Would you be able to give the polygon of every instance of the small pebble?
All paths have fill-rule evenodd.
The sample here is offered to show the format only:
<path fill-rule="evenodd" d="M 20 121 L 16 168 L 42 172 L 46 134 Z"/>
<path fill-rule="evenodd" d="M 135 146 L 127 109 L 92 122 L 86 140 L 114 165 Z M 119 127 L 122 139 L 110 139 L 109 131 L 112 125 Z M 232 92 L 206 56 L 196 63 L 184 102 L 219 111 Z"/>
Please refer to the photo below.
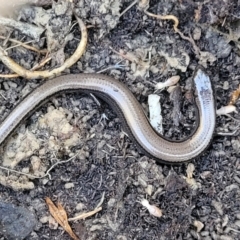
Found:
<path fill-rule="evenodd" d="M 220 240 L 235 240 L 231 237 L 226 235 L 221 235 L 219 239 Z"/>
<path fill-rule="evenodd" d="M 76 210 L 79 211 L 80 211 L 86 208 L 86 206 L 82 203 L 78 203 L 76 207 Z"/>
<path fill-rule="evenodd" d="M 226 90 L 230 89 L 229 88 L 229 82 L 228 81 L 224 81 L 223 85 L 223 89 Z"/>
<path fill-rule="evenodd" d="M 240 220 L 238 220 L 233 223 L 240 229 Z"/>
<path fill-rule="evenodd" d="M 56 229 L 58 228 L 58 224 L 55 219 L 51 216 L 49 216 L 48 221 L 50 230 L 51 229 L 57 230 Z"/>
<path fill-rule="evenodd" d="M 36 156 L 32 156 L 31 159 L 31 163 L 33 172 L 34 172 L 38 171 L 41 165 L 41 159 L 40 158 Z"/>
<path fill-rule="evenodd" d="M 202 231 L 201 234 L 201 236 L 205 237 L 209 236 L 209 231 Z"/>
<path fill-rule="evenodd" d="M 238 213 L 234 216 L 238 219 L 240 219 L 240 213 Z"/>
<path fill-rule="evenodd" d="M 194 223 L 194 225 L 197 229 L 197 233 L 198 233 L 204 228 L 204 224 L 201 222 L 197 220 L 195 220 Z"/>
<path fill-rule="evenodd" d="M 212 203 L 212 205 L 220 215 L 223 215 L 222 203 L 219 202 L 215 200 L 213 200 Z"/>
<path fill-rule="evenodd" d="M 201 37 L 201 28 L 195 28 L 193 31 L 193 39 L 195 40 L 199 40 Z"/>
<path fill-rule="evenodd" d="M 65 185 L 65 189 L 69 189 L 74 187 L 74 183 L 66 183 Z"/>
<path fill-rule="evenodd" d="M 44 224 L 48 222 L 49 218 L 48 216 L 45 216 L 41 218 L 40 217 L 39 221 Z"/>
<path fill-rule="evenodd" d="M 145 191 L 150 197 L 152 195 L 153 191 L 153 185 L 148 185 L 146 189 L 145 187 Z"/>
<path fill-rule="evenodd" d="M 9 81 L 8 80 L 8 84 L 10 88 L 17 88 L 17 84 L 15 82 Z"/>

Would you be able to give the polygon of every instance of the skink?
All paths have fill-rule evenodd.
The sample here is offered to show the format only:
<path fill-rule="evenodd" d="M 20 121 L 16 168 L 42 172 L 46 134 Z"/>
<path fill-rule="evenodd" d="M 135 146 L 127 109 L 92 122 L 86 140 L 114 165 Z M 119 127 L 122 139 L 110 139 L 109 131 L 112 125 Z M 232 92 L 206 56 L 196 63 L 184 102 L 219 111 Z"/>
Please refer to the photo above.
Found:
<path fill-rule="evenodd" d="M 181 163 L 193 159 L 202 153 L 209 145 L 212 139 L 215 127 L 215 106 L 212 87 L 210 79 L 200 67 L 195 72 L 193 80 L 195 90 L 198 115 L 197 125 L 195 131 L 190 137 L 183 141 L 172 141 L 157 134 L 150 124 L 141 106 L 131 92 L 120 82 L 110 77 L 98 74 L 86 74 L 66 75 L 55 78 L 44 83 L 24 98 L 13 110 L 0 125 L 0 145 L 2 145 L 9 136 L 23 120 L 27 118 L 32 112 L 44 102 L 51 97 L 62 92 L 71 92 L 78 91 L 88 93 L 93 93 L 104 100 L 111 105 L 121 120 L 124 128 L 130 138 L 139 148 L 141 152 L 163 163 Z"/>

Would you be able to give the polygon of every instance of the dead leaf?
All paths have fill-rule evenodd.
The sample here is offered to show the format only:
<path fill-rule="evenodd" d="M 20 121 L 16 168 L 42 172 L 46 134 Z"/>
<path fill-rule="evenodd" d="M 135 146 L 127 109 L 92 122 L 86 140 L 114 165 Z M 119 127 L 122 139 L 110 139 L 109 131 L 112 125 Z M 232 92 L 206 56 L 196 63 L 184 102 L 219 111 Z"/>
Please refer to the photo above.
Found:
<path fill-rule="evenodd" d="M 231 105 L 235 104 L 238 99 L 240 95 L 240 83 L 238 88 L 239 89 L 237 89 L 234 91 L 232 93 L 230 97 L 229 105 Z"/>
<path fill-rule="evenodd" d="M 60 203 L 59 204 L 58 202 L 56 207 L 53 202 L 52 202 L 50 198 L 46 197 L 46 202 L 49 208 L 49 210 L 51 214 L 54 218 L 64 229 L 71 237 L 71 238 L 75 240 L 79 240 L 79 238 L 75 235 L 70 226 L 68 223 L 68 219 L 66 211 L 64 209 Z"/>

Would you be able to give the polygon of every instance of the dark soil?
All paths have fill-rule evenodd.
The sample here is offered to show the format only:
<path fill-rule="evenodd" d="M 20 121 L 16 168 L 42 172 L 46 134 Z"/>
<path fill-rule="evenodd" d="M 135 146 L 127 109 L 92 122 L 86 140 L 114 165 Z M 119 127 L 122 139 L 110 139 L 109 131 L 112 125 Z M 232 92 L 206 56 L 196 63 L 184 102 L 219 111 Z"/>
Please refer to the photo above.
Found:
<path fill-rule="evenodd" d="M 35 229 L 26 239 L 71 239 L 60 226 L 55 229 L 46 219 L 50 214 L 44 200 L 47 196 L 55 202 L 60 201 L 65 208 L 69 217 L 73 217 L 76 213 L 92 211 L 102 199 L 102 211 L 86 219 L 70 223 L 75 233 L 82 239 L 122 239 L 221 239 L 226 240 L 239 239 L 240 233 L 240 140 L 238 133 L 232 136 L 221 136 L 217 133 L 230 133 L 239 127 L 239 123 L 226 116 L 217 116 L 216 134 L 211 145 L 205 153 L 191 161 L 195 168 L 192 186 L 186 182 L 188 163 L 173 166 L 160 164 L 140 153 L 136 147 L 124 133 L 119 118 L 108 105 L 100 100 L 100 107 L 92 96 L 79 94 L 64 94 L 55 98 L 36 111 L 27 121 L 22 123 L 11 141 L 14 145 L 14 140 L 19 133 L 31 132 L 40 142 L 39 148 L 29 155 L 14 168 L 19 171 L 28 169 L 30 174 L 34 157 L 40 159 L 45 172 L 57 159 L 66 160 L 80 151 L 79 155 L 73 160 L 55 167 L 51 172 L 51 178 L 36 179 L 20 178 L 20 182 L 34 182 L 34 188 L 30 190 L 24 189 L 15 191 L 9 186 L 0 185 L 0 200 L 26 207 L 36 214 L 38 223 Z M 128 0 L 116 1 L 103 0 L 99 1 L 75 1 L 76 14 L 88 25 L 89 40 L 86 51 L 78 63 L 69 69 L 69 73 L 96 72 L 103 70 L 103 74 L 109 75 L 125 83 L 147 111 L 147 96 L 154 92 L 154 84 L 174 75 L 180 75 L 181 97 L 181 112 L 183 116 L 178 126 L 173 125 L 172 112 L 173 105 L 166 90 L 160 93 L 164 119 L 163 123 L 164 135 L 173 139 L 180 139 L 189 136 L 194 127 L 195 118 L 194 107 L 188 98 L 194 69 L 201 64 L 213 82 L 217 109 L 228 104 L 230 95 L 239 86 L 240 72 L 240 1 L 222 0 L 204 1 L 180 0 L 152 0 L 147 11 L 164 15 L 171 14 L 179 18 L 179 28 L 184 35 L 193 37 L 198 48 L 205 53 L 205 57 L 197 55 L 192 44 L 173 31 L 173 21 L 162 21 L 149 17 L 135 5 L 119 18 L 119 14 L 132 2 Z M 19 101 L 30 91 L 36 88 L 43 80 L 28 80 L 20 77 L 11 80 L 0 78 L 0 122 L 4 119 Z M 78 143 L 68 148 L 62 145 L 61 137 L 54 135 L 50 129 L 40 129 L 38 120 L 55 109 L 63 111 L 69 122 L 80 136 Z M 30 68 L 40 61 L 39 55 L 20 47 L 9 50 L 9 55 L 26 68 Z M 115 54 L 112 50 L 130 52 L 137 56 L 142 52 L 141 58 L 147 60 L 151 52 L 150 67 L 140 76 L 136 76 L 137 66 Z M 77 24 L 71 30 L 74 36 L 67 44 L 64 50 L 66 57 L 73 53 L 81 37 Z M 150 203 L 159 207 L 164 214 L 161 218 L 153 217 L 139 202 L 146 198 Z M 178 67 L 171 67 L 165 55 L 179 61 Z M 22 20 L 33 22 L 33 16 L 26 11 L 22 15 Z M 16 182 L 20 176 L 14 173 L 2 171 L 0 176 L 7 177 L 12 174 Z M 21 41 L 23 35 L 15 29 L 10 36 Z M 47 47 L 45 39 L 33 44 L 42 48 Z M 10 72 L 1 62 L 0 73 Z M 59 35 L 64 27 L 56 25 L 54 29 Z M 200 222 L 205 226 L 197 232 L 196 221 Z M 50 147 L 48 140 L 52 137 L 57 147 Z M 50 19 L 49 25 L 57 24 L 54 19 Z M 69 18 L 65 18 L 64 23 L 69 27 Z M 232 117 L 239 118 L 239 114 L 231 113 Z M 45 68 L 52 69 L 51 64 L 47 64 Z M 235 105 L 239 111 L 240 100 Z M 7 150 L 4 146 L 1 156 Z M 25 37 L 24 42 L 32 39 Z M 154 71 L 152 65 L 159 70 Z M 59 5 L 55 4 L 52 11 Z"/>

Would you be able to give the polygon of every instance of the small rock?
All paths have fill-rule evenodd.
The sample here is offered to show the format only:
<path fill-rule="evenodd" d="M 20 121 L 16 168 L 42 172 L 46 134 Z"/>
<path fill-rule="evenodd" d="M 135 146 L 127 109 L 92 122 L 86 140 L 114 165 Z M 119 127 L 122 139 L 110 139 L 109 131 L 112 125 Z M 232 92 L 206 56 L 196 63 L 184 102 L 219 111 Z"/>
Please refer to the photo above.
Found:
<path fill-rule="evenodd" d="M 240 141 L 238 140 L 232 140 L 231 143 L 233 148 L 238 155 L 240 152 Z"/>
<path fill-rule="evenodd" d="M 80 211 L 86 208 L 86 206 L 82 203 L 78 203 L 76 207 L 76 210 Z"/>
<path fill-rule="evenodd" d="M 12 88 L 15 88 L 16 89 L 18 85 L 14 82 L 10 81 L 8 81 L 8 85 Z"/>
<path fill-rule="evenodd" d="M 209 231 L 202 231 L 201 234 L 202 237 L 206 237 L 209 236 Z"/>
<path fill-rule="evenodd" d="M 65 189 L 69 189 L 74 187 L 74 183 L 66 183 L 65 185 Z"/>
<path fill-rule="evenodd" d="M 233 223 L 240 229 L 240 220 L 238 220 Z"/>
<path fill-rule="evenodd" d="M 145 191 L 150 197 L 152 195 L 153 191 L 153 185 L 148 185 L 146 189 L 145 187 Z"/>
<path fill-rule="evenodd" d="M 209 171 L 205 171 L 200 174 L 200 175 L 202 179 L 206 179 L 212 176 L 212 173 Z"/>
<path fill-rule="evenodd" d="M 110 198 L 107 204 L 108 204 L 108 207 L 114 207 L 116 204 L 116 199 L 112 198 Z"/>
<path fill-rule="evenodd" d="M 232 184 L 228 186 L 225 188 L 226 193 L 227 192 L 229 192 L 235 189 L 239 189 L 239 186 L 236 184 Z"/>
<path fill-rule="evenodd" d="M 223 217 L 222 228 L 223 228 L 227 226 L 229 219 L 228 215 L 226 215 Z"/>
<path fill-rule="evenodd" d="M 223 209 L 222 203 L 219 202 L 215 200 L 213 200 L 212 203 L 212 205 L 220 215 L 223 215 L 223 210 L 222 207 Z"/>
<path fill-rule="evenodd" d="M 116 239 L 119 240 L 127 240 L 127 237 L 122 235 L 118 235 Z"/>
<path fill-rule="evenodd" d="M 13 204 L 2 202 L 0 202 L 0 232 L 6 239 L 11 240 L 21 240 L 25 238 L 32 232 L 34 228 L 37 223 L 37 221 L 33 213 L 26 208 L 22 207 L 19 207 Z"/>
<path fill-rule="evenodd" d="M 201 29 L 199 28 L 195 28 L 193 32 L 193 39 L 195 40 L 199 40 L 201 36 Z"/>
<path fill-rule="evenodd" d="M 194 225 L 197 229 L 197 233 L 198 233 L 204 228 L 204 224 L 201 222 L 197 220 L 195 220 L 194 223 Z"/>
<path fill-rule="evenodd" d="M 224 81 L 223 85 L 223 89 L 226 90 L 230 89 L 229 88 L 229 82 L 228 81 Z"/>
<path fill-rule="evenodd" d="M 35 172 L 38 171 L 41 165 L 41 159 L 40 158 L 36 156 L 32 156 L 31 159 L 32 170 Z"/>
<path fill-rule="evenodd" d="M 233 238 L 229 236 L 225 235 L 221 235 L 220 238 L 220 240 L 233 240 Z"/>
<path fill-rule="evenodd" d="M 43 224 L 48 222 L 49 221 L 49 217 L 48 216 L 44 216 L 38 220 L 42 223 L 43 223 Z"/>
<path fill-rule="evenodd" d="M 146 176 L 143 174 L 142 174 L 138 176 L 138 183 L 144 187 L 145 188 L 148 186 L 147 181 L 148 180 Z"/>
<path fill-rule="evenodd" d="M 49 216 L 48 221 L 50 230 L 51 229 L 57 230 L 56 229 L 58 228 L 58 224 L 55 219 L 51 216 Z"/>

